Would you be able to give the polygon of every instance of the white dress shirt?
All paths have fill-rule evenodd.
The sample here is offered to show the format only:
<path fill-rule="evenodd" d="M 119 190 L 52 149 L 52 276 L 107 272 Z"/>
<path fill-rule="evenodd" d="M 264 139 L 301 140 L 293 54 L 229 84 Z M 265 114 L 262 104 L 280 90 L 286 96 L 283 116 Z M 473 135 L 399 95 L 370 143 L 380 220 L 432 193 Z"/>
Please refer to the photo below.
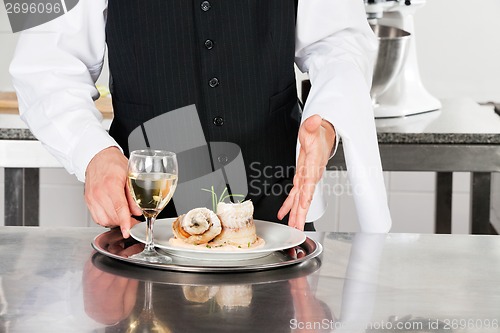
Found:
<path fill-rule="evenodd" d="M 312 86 L 301 121 L 312 115 L 317 114 L 334 125 L 337 135 L 341 137 L 358 216 L 362 232 L 387 232 L 391 224 L 379 154 L 371 101 L 369 95 L 374 56 L 376 51 L 377 41 L 367 22 L 362 1 L 354 0 L 299 0 L 296 36 L 296 63 L 302 72 L 308 72 Z M 105 51 L 105 32 L 107 0 L 80 0 L 75 8 L 55 20 L 21 33 L 10 70 L 18 97 L 20 114 L 33 133 L 70 173 L 75 174 L 80 181 L 84 181 L 87 165 L 98 152 L 110 146 L 118 146 L 101 125 L 102 116 L 92 101 L 99 96 L 95 83 L 102 69 Z M 321 181 L 317 187 L 307 218 L 308 221 L 314 221 L 324 213 L 326 207 Z"/>

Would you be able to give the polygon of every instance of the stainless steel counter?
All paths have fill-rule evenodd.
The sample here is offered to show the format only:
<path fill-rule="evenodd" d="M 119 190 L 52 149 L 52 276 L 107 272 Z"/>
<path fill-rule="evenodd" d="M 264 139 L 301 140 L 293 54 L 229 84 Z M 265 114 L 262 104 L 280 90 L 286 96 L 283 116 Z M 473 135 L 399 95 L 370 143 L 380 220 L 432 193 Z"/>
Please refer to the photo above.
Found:
<path fill-rule="evenodd" d="M 324 253 L 320 261 L 311 261 L 300 266 L 264 272 L 232 274 L 210 274 L 178 273 L 142 268 L 109 259 L 93 252 L 90 244 L 94 236 L 105 230 L 94 228 L 70 228 L 50 229 L 35 227 L 1 227 L 0 232 L 0 332 L 125 332 L 135 326 L 137 332 L 302 332 L 304 328 L 314 328 L 308 332 L 332 331 L 347 332 L 500 332 L 500 292 L 497 286 L 500 280 L 500 237 L 494 236 L 392 234 L 386 235 L 351 234 L 309 234 L 323 243 Z M 152 325 L 162 326 L 163 330 L 153 330 Z"/>

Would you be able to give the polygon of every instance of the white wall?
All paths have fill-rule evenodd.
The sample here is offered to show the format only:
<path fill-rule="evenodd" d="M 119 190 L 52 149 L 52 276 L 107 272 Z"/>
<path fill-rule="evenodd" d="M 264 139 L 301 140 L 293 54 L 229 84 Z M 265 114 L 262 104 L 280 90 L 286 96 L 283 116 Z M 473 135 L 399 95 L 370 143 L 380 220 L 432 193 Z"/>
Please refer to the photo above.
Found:
<path fill-rule="evenodd" d="M 469 0 L 429 0 L 426 6 L 417 13 L 415 18 L 416 24 L 417 47 L 422 79 L 429 91 L 439 98 L 461 97 L 468 96 L 477 101 L 500 101 L 500 87 L 498 81 L 500 73 L 500 39 L 497 35 L 500 30 L 500 21 L 497 17 L 500 12 L 500 0 L 483 0 L 473 6 Z M 433 232 L 435 206 L 434 201 L 435 173 L 390 172 L 385 174 L 386 183 L 389 193 L 389 202 L 394 222 L 393 232 Z M 78 214 L 86 224 L 91 223 L 83 198 L 83 186 L 63 170 L 42 169 L 41 174 L 41 225 L 72 225 L 74 220 L 60 217 L 64 214 L 56 213 L 56 209 L 65 209 L 65 214 Z M 354 231 L 358 229 L 351 195 L 345 193 L 341 195 L 329 195 L 329 207 L 327 213 L 317 225 L 318 229 L 329 230 Z M 469 174 L 461 173 L 454 176 L 453 233 L 467 233 L 469 210 Z M 12 90 L 7 70 L 14 48 L 17 36 L 11 33 L 4 7 L 0 5 L 0 90 Z M 327 183 L 333 191 L 347 190 L 348 186 L 345 173 L 332 173 L 327 179 Z M 0 169 L 0 225 L 3 225 L 3 170 Z M 99 80 L 99 84 L 106 84 L 107 69 Z"/>
<path fill-rule="evenodd" d="M 493 101 L 500 102 L 500 39 L 498 35 L 500 24 L 498 17 L 500 10 L 500 0 L 483 0 L 472 6 L 470 1 L 462 0 L 428 0 L 427 4 L 415 14 L 415 22 L 417 50 L 422 80 L 429 91 L 438 98 L 453 98 L 467 96 L 478 102 Z M 435 199 L 435 173 L 425 172 L 387 172 L 385 176 L 388 193 L 389 204 L 393 219 L 393 232 L 415 232 L 432 233 L 434 229 Z M 348 231 L 359 230 L 356 219 L 352 197 L 347 194 L 337 197 L 330 197 L 327 213 L 317 224 L 317 229 Z M 453 181 L 452 233 L 468 233 L 470 175 L 466 173 L 455 173 Z M 346 175 L 334 175 L 326 179 L 331 184 L 343 185 L 346 189 Z"/>
<path fill-rule="evenodd" d="M 429 0 L 426 6 L 417 13 L 415 18 L 417 37 L 417 47 L 421 73 L 423 80 L 429 91 L 441 98 L 458 97 L 468 96 L 477 101 L 500 101 L 500 85 L 498 79 L 500 75 L 500 21 L 497 17 L 500 13 L 500 1 L 494 0 L 469 1 L 465 0 Z"/>

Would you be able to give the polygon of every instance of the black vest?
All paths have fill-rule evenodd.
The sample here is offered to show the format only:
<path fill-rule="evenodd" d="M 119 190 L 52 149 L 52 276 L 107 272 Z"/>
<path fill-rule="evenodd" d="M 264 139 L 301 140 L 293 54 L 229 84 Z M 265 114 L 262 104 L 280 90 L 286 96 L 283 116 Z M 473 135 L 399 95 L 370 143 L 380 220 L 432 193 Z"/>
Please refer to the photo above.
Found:
<path fill-rule="evenodd" d="M 247 176 L 261 178 L 263 167 L 274 178 L 292 177 L 294 172 L 280 173 L 278 168 L 288 168 L 295 165 L 295 148 L 298 129 L 297 100 L 294 67 L 296 0 L 108 0 L 106 33 L 115 117 L 109 132 L 128 154 L 127 140 L 130 132 L 148 120 L 171 110 L 194 104 L 197 108 L 207 142 L 223 141 L 236 143 L 240 146 L 247 169 Z"/>

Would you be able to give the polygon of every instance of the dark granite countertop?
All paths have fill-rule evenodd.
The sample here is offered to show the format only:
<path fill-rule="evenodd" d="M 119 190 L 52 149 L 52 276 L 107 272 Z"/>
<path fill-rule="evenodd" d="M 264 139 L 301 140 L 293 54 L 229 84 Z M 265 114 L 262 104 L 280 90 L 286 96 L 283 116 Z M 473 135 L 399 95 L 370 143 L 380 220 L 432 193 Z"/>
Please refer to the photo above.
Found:
<path fill-rule="evenodd" d="M 36 140 L 36 139 L 33 135 L 29 129 L 11 128 L 0 128 L 0 140 Z"/>
<path fill-rule="evenodd" d="M 381 144 L 462 144 L 475 145 L 486 144 L 484 145 L 500 144 L 500 134 L 484 134 L 474 133 L 470 134 L 464 133 L 378 133 L 378 142 Z"/>
<path fill-rule="evenodd" d="M 443 100 L 443 108 L 440 110 L 403 118 L 387 119 L 376 119 L 379 144 L 459 144 L 482 145 L 500 144 L 500 116 L 496 114 L 492 106 L 481 106 L 469 99 Z M 0 140 L 37 140 L 27 128 L 0 128 Z"/>
<path fill-rule="evenodd" d="M 442 100 L 443 105 L 442 109 L 435 111 L 402 118 L 386 119 L 376 119 L 377 130 L 379 143 L 384 144 L 466 144 L 470 145 L 481 144 L 491 145 L 492 144 L 500 144 L 500 116 L 495 113 L 493 106 L 481 106 L 472 100 L 463 98 L 465 99 Z"/>
<path fill-rule="evenodd" d="M 378 142 L 381 144 L 500 144 L 500 134 L 465 133 L 402 133 L 378 132 Z M 0 140 L 37 140 L 28 129 L 4 129 L 0 129 Z"/>

